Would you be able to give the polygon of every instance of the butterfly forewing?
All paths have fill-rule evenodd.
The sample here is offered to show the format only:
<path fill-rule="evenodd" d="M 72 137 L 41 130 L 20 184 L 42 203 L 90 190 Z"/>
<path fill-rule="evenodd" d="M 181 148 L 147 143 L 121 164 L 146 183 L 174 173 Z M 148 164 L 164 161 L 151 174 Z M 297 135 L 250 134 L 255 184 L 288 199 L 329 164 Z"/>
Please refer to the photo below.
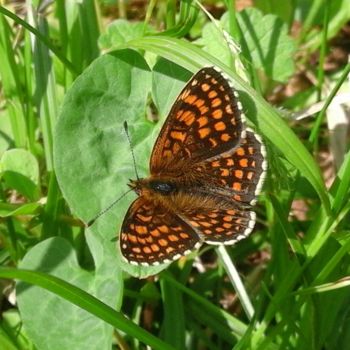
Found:
<path fill-rule="evenodd" d="M 151 174 L 165 174 L 179 171 L 178 162 L 194 161 L 198 162 L 224 153 L 232 149 L 239 144 L 241 138 L 245 136 L 245 131 L 241 106 L 237 98 L 237 93 L 230 85 L 229 81 L 221 73 L 211 66 L 201 70 L 190 80 L 176 100 L 160 133 L 153 150 L 150 162 L 150 168 Z"/>

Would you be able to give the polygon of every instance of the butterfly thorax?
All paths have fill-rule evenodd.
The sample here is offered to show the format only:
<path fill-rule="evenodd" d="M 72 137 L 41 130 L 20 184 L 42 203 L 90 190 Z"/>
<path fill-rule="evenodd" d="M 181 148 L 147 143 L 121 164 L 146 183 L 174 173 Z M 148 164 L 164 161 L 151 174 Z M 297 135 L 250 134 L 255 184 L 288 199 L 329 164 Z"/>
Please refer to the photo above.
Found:
<path fill-rule="evenodd" d="M 216 208 L 227 209 L 236 207 L 236 203 L 226 192 L 230 192 L 230 189 L 225 189 L 220 186 L 216 186 L 214 183 L 209 186 L 203 182 L 201 176 L 182 177 L 177 179 L 172 177 L 162 176 L 151 176 L 147 178 L 135 180 L 130 180 L 129 186 L 140 196 L 151 202 L 156 206 L 160 205 L 169 211 L 186 212 L 198 207 L 210 209 L 218 209 Z M 209 183 L 207 178 L 207 183 Z"/>

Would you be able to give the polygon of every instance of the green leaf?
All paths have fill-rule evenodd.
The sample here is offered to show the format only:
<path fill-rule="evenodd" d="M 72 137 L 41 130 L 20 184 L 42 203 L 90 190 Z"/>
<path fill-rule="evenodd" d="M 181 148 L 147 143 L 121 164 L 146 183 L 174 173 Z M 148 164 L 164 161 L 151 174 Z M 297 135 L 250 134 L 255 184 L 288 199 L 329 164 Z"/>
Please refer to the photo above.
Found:
<path fill-rule="evenodd" d="M 296 48 L 293 39 L 288 34 L 288 29 L 286 24 L 278 17 L 274 15 L 264 15 L 258 10 L 254 8 L 249 8 L 237 13 L 237 18 L 242 34 L 242 40 L 240 43 L 243 54 L 249 62 L 256 69 L 263 70 L 266 75 L 274 80 L 284 82 L 295 72 L 293 58 Z M 208 23 L 203 27 L 202 37 L 198 42 L 206 51 L 225 64 L 229 66 L 232 60 L 232 53 L 229 49 L 226 41 L 221 30 L 217 26 L 212 23 Z M 229 33 L 229 18 L 228 13 L 225 13 L 220 20 L 223 28 Z"/>
<path fill-rule="evenodd" d="M 138 339 L 156 350 L 174 350 L 174 348 L 160 340 L 140 327 L 136 325 L 128 319 L 121 313 L 116 311 L 90 294 L 79 288 L 59 278 L 40 272 L 31 271 L 23 269 L 6 268 L 0 267 L 0 278 L 5 279 L 15 279 L 23 281 L 42 288 L 53 293 L 74 304 L 103 320 L 114 327 L 129 335 Z M 46 332 L 46 324 L 43 331 Z M 93 323 L 90 327 L 94 327 Z"/>
<path fill-rule="evenodd" d="M 143 37 L 146 29 L 148 31 L 153 30 L 149 25 L 145 26 L 145 24 L 141 22 L 130 22 L 126 20 L 122 19 L 117 19 L 108 25 L 106 33 L 102 34 L 99 38 L 99 46 L 103 49 L 115 49 L 119 47 L 123 44 L 130 40 Z"/>
<path fill-rule="evenodd" d="M 152 95 L 153 100 L 157 108 L 160 118 L 165 119 L 169 112 L 176 98 L 181 91 L 184 86 L 185 82 L 191 78 L 192 74 L 188 71 L 181 67 L 167 60 L 160 58 L 156 64 L 153 68 Z"/>
<path fill-rule="evenodd" d="M 264 15 L 258 10 L 254 8 L 248 8 L 238 13 L 237 18 L 242 34 L 243 32 L 241 45 L 243 54 L 256 69 L 261 69 L 269 77 L 274 80 L 284 82 L 294 73 L 295 69 L 293 59 L 296 50 L 296 46 L 293 40 L 288 34 L 288 29 L 286 24 L 278 17 L 274 15 Z M 227 16 L 222 19 L 224 23 L 229 20 Z M 224 25 L 228 29 L 228 23 Z"/>
<path fill-rule="evenodd" d="M 255 7 L 256 7 L 261 10 L 265 14 L 271 13 L 272 14 L 276 15 L 281 18 L 284 22 L 289 23 L 292 19 L 295 4 L 293 0 L 289 0 L 281 2 L 282 1 L 276 0 L 255 0 L 254 3 Z"/>
<path fill-rule="evenodd" d="M 44 289 L 19 282 L 17 286 L 17 296 L 18 304 L 24 326 L 28 334 L 39 349 L 95 349 L 99 348 L 106 349 L 111 346 L 112 338 L 112 327 L 108 325 L 99 319 L 69 302 L 60 298 Z M 95 296 L 109 305 L 114 306 L 122 291 L 121 275 L 112 274 L 116 267 L 111 267 L 108 273 L 101 273 L 101 266 L 97 267 L 95 275 L 80 268 L 73 248 L 66 240 L 59 237 L 55 237 L 46 240 L 38 244 L 27 253 L 20 265 L 23 268 L 49 273 L 73 284 Z M 112 275 L 114 279 L 112 284 L 109 279 Z"/>
<path fill-rule="evenodd" d="M 33 201 L 39 199 L 39 167 L 36 158 L 29 152 L 23 149 L 12 149 L 5 152 L 1 158 L 0 165 L 1 173 L 7 187 L 16 190 L 29 199 Z"/>

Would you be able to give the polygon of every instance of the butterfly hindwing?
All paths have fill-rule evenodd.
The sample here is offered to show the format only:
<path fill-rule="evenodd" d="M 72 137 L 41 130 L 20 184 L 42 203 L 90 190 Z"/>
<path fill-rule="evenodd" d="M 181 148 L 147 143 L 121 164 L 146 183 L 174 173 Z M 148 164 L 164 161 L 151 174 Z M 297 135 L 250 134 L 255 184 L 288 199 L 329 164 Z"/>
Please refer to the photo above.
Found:
<path fill-rule="evenodd" d="M 194 227 L 197 233 L 201 236 L 205 243 L 212 244 L 233 244 L 240 240 L 245 238 L 250 234 L 254 227 L 255 223 L 255 212 L 249 210 L 233 209 L 214 209 L 206 211 L 198 208 L 198 210 L 188 214 L 187 217 L 188 222 Z"/>
<path fill-rule="evenodd" d="M 153 202 L 147 200 L 141 196 L 134 201 L 130 207 L 126 215 L 121 229 L 120 244 L 122 254 L 126 260 L 132 264 L 139 265 L 154 265 L 169 262 L 189 253 L 200 246 L 200 241 L 198 236 L 188 223 L 184 222 L 180 217 L 168 211 L 160 205 L 155 206 Z"/>

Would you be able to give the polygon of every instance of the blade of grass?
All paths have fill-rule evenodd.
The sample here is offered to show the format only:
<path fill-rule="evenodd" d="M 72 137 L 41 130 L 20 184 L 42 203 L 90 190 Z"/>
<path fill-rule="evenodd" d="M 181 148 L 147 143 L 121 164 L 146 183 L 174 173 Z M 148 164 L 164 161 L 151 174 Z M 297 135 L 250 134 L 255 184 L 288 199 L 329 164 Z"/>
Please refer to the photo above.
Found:
<path fill-rule="evenodd" d="M 200 49 L 192 44 L 185 41 L 172 38 L 158 37 L 143 37 L 145 38 L 129 41 L 126 45 L 126 47 L 150 51 L 177 63 L 194 72 L 203 66 L 214 65 L 223 70 L 233 81 L 236 88 L 245 92 L 250 99 L 256 106 L 256 110 L 259 111 L 257 122 L 259 129 L 265 137 L 279 149 L 289 162 L 293 164 L 315 189 L 319 196 L 327 212 L 330 211 L 329 199 L 325 188 L 320 170 L 313 158 L 293 132 L 270 105 L 238 76 L 216 58 Z"/>
<path fill-rule="evenodd" d="M 254 309 L 247 292 L 239 275 L 237 270 L 232 262 L 230 257 L 226 250 L 225 246 L 221 245 L 216 249 L 217 253 L 220 258 L 222 262 L 226 272 L 237 294 L 239 299 L 248 319 L 252 320 L 254 313 Z"/>
<path fill-rule="evenodd" d="M 1 82 L 3 93 L 6 99 L 6 106 L 10 118 L 12 134 L 17 148 L 24 148 L 27 142 L 26 135 L 27 134 L 26 129 L 24 105 L 24 98 L 22 90 L 21 78 L 22 72 L 21 71 L 22 67 L 16 61 L 16 57 L 17 55 L 12 46 L 11 38 L 13 37 L 9 25 L 5 16 L 0 15 L 0 55 L 1 59 L 0 72 Z"/>
<path fill-rule="evenodd" d="M 48 38 L 40 33 L 37 29 L 33 27 L 16 15 L 2 6 L 0 6 L 0 13 L 1 13 L 7 16 L 23 27 L 28 30 L 32 33 L 50 49 L 62 62 L 66 67 L 77 75 L 80 73 L 67 58 L 62 55 L 60 51 L 53 46 Z"/>
<path fill-rule="evenodd" d="M 166 270 L 159 275 L 170 283 L 176 288 L 182 291 L 188 295 L 202 307 L 206 312 L 212 314 L 213 319 L 221 320 L 225 320 L 225 321 L 235 335 L 235 336 L 239 338 L 243 336 L 247 328 L 247 326 L 236 318 L 231 315 L 225 311 L 217 307 L 204 298 L 175 280 Z"/>
<path fill-rule="evenodd" d="M 85 310 L 131 336 L 136 338 L 155 349 L 174 350 L 174 348 L 154 336 L 136 325 L 125 317 L 122 313 L 118 312 L 91 295 L 77 287 L 59 278 L 39 272 L 21 269 L 7 268 L 0 267 L 0 278 L 9 279 L 17 279 L 43 288 L 59 296 Z"/>

